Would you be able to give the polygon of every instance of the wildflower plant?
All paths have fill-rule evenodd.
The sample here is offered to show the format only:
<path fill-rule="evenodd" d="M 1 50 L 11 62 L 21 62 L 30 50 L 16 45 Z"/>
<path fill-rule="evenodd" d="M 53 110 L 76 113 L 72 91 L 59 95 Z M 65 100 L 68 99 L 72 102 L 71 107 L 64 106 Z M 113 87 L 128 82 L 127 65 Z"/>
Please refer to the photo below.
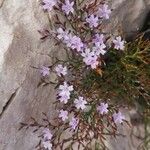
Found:
<path fill-rule="evenodd" d="M 22 123 L 20 127 L 36 127 L 36 131 L 43 130 L 40 141 L 36 148 L 49 150 L 54 149 L 58 149 L 62 150 L 73 149 L 75 144 L 77 150 L 83 149 L 87 150 L 91 148 L 92 143 L 99 143 L 102 149 L 107 147 L 105 143 L 106 137 L 109 136 L 115 137 L 121 135 L 118 131 L 118 126 L 124 125 L 129 125 L 124 114 L 121 112 L 122 108 L 126 106 L 128 107 L 132 104 L 132 100 L 137 98 L 141 94 L 145 100 L 145 105 L 149 107 L 149 102 L 146 100 L 150 98 L 149 84 L 144 87 L 145 84 L 142 80 L 147 78 L 147 84 L 149 81 L 150 72 L 148 70 L 145 74 L 141 74 L 140 68 L 150 70 L 149 65 L 149 46 L 141 42 L 141 38 L 136 40 L 134 44 L 130 43 L 126 43 L 120 35 L 115 36 L 104 32 L 103 29 L 103 22 L 111 17 L 111 9 L 106 3 L 95 0 L 86 4 L 84 0 L 43 0 L 42 6 L 44 10 L 49 11 L 53 10 L 57 13 L 54 15 L 53 28 L 51 31 L 46 30 L 40 31 L 41 35 L 45 35 L 41 39 L 43 40 L 49 37 L 52 38 L 56 41 L 56 46 L 63 45 L 63 49 L 65 49 L 68 57 L 66 61 L 56 59 L 56 63 L 50 67 L 43 66 L 40 70 L 42 78 L 44 78 L 51 75 L 51 72 L 55 72 L 58 77 L 58 83 L 55 83 L 57 92 L 55 106 L 57 117 L 53 119 L 53 123 L 49 121 L 48 116 L 43 112 L 43 121 L 40 125 L 34 118 L 31 124 Z M 71 132 L 70 137 L 63 138 L 63 135 L 69 132 Z M 145 89 L 145 95 L 140 90 L 141 86 Z M 65 18 L 62 22 L 61 18 Z M 127 101 L 122 104 L 125 99 Z"/>

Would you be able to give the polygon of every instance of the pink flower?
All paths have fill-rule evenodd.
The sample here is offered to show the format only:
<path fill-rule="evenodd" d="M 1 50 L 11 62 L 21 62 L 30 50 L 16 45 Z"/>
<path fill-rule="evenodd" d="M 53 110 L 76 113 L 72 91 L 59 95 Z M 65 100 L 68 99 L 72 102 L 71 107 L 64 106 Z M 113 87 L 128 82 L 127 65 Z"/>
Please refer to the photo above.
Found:
<path fill-rule="evenodd" d="M 59 92 L 60 90 L 59 94 L 61 95 L 70 95 L 70 92 L 73 91 L 73 86 L 71 85 L 70 87 L 65 81 L 64 84 L 59 86 Z M 63 94 L 63 93 L 64 93 L 65 94 Z"/>
<path fill-rule="evenodd" d="M 42 66 L 40 70 L 40 74 L 41 73 L 43 77 L 48 76 L 50 73 L 50 69 L 48 67 Z"/>
<path fill-rule="evenodd" d="M 109 19 L 109 17 L 111 13 L 111 10 L 107 7 L 109 6 L 105 4 L 103 5 L 99 8 L 98 13 L 99 17 L 106 19 Z"/>
<path fill-rule="evenodd" d="M 80 38 L 76 36 L 72 36 L 71 33 L 67 32 L 69 31 L 65 31 L 61 28 L 58 28 L 60 29 L 57 29 L 57 34 L 58 32 L 57 38 L 63 40 L 63 41 L 67 46 L 68 47 L 74 49 L 75 49 L 79 52 L 81 52 L 84 46 L 84 45 Z"/>
<path fill-rule="evenodd" d="M 101 45 L 94 47 L 93 48 L 94 53 L 98 56 L 101 54 L 104 55 L 106 52 L 106 50 L 103 50 L 107 47 L 106 46 L 105 44 L 101 44 Z"/>
<path fill-rule="evenodd" d="M 91 57 L 88 64 L 90 65 L 92 69 L 96 69 L 99 63 L 97 60 L 97 56 L 96 55 L 92 57 Z"/>
<path fill-rule="evenodd" d="M 99 45 L 104 44 L 104 41 L 105 39 L 103 34 L 98 35 L 100 34 L 96 34 L 94 40 L 93 38 L 93 43 L 97 46 L 101 46 Z"/>
<path fill-rule="evenodd" d="M 80 54 L 84 57 L 83 60 L 84 61 L 86 65 L 91 66 L 92 69 L 94 69 L 98 66 L 99 62 L 97 61 L 98 57 L 93 53 L 95 52 L 89 52 L 89 54 L 87 53 L 84 53 Z M 88 49 L 87 49 L 87 52 L 90 50 Z"/>
<path fill-rule="evenodd" d="M 66 104 L 70 98 L 70 94 L 72 94 L 69 92 L 73 91 L 73 86 L 71 85 L 70 87 L 65 81 L 64 84 L 59 86 L 59 90 L 58 93 L 59 99 L 60 101 L 65 103 Z"/>
<path fill-rule="evenodd" d="M 101 113 L 99 114 L 103 114 L 101 115 L 106 114 L 108 113 L 108 104 L 106 103 L 102 103 L 97 107 L 97 111 Z"/>
<path fill-rule="evenodd" d="M 95 69 L 98 64 L 97 60 L 97 56 L 95 54 L 93 50 L 91 53 L 90 49 L 85 49 L 85 51 L 80 54 L 84 57 L 83 59 L 83 63 L 84 61 L 86 65 L 91 66 L 92 69 Z"/>
<path fill-rule="evenodd" d="M 62 28 L 58 28 L 57 31 L 57 35 L 58 33 L 57 37 L 58 39 L 63 40 L 67 39 L 68 37 L 68 31 L 64 31 Z"/>
<path fill-rule="evenodd" d="M 71 128 L 71 129 L 75 130 L 78 125 L 79 121 L 80 120 L 74 117 L 72 117 L 71 122 L 70 120 L 69 124 Z"/>
<path fill-rule="evenodd" d="M 82 110 L 86 108 L 87 101 L 85 100 L 84 99 L 84 98 L 79 96 L 78 99 L 75 99 L 74 104 L 75 102 L 75 106 L 77 109 L 81 109 Z"/>
<path fill-rule="evenodd" d="M 55 6 L 57 4 L 57 0 L 43 0 L 44 6 L 43 4 L 43 9 L 46 10 L 51 11 L 54 5 Z"/>
<path fill-rule="evenodd" d="M 47 150 L 52 150 L 52 143 L 51 145 L 50 141 L 43 141 L 42 143 L 43 147 Z"/>
<path fill-rule="evenodd" d="M 90 24 L 89 25 L 91 28 L 99 26 L 98 25 L 98 17 L 96 15 L 96 17 L 93 15 L 89 16 L 87 19 L 86 17 L 86 22 Z"/>
<path fill-rule="evenodd" d="M 62 9 L 68 16 L 70 12 L 73 13 L 74 11 L 73 7 L 74 3 L 75 2 L 71 2 L 71 4 L 69 0 L 65 0 L 65 4 L 62 5 Z"/>
<path fill-rule="evenodd" d="M 73 37 L 70 32 L 64 39 L 64 43 L 68 46 L 67 47 L 71 48 L 73 39 Z"/>
<path fill-rule="evenodd" d="M 91 56 L 91 57 L 94 56 L 94 51 L 93 53 L 90 49 L 86 48 L 81 54 L 81 56 L 83 56 L 85 58 Z"/>
<path fill-rule="evenodd" d="M 67 67 L 63 67 L 60 63 L 55 69 L 55 70 L 57 74 L 57 75 L 61 77 L 61 75 L 66 75 L 67 73 Z"/>
<path fill-rule="evenodd" d="M 68 111 L 60 110 L 59 117 L 60 119 L 61 117 L 62 121 L 64 121 L 68 119 Z"/>
<path fill-rule="evenodd" d="M 124 115 L 123 116 L 121 112 L 117 112 L 119 113 L 114 113 L 113 115 L 113 119 L 116 124 L 121 123 L 122 123 L 125 118 Z"/>
<path fill-rule="evenodd" d="M 117 38 L 113 40 L 113 42 L 115 46 L 114 48 L 118 50 L 121 49 L 119 50 L 124 50 L 124 45 L 125 41 L 121 40 L 121 37 L 119 36 L 117 37 L 115 37 Z"/>
<path fill-rule="evenodd" d="M 51 140 L 53 135 L 52 135 L 51 131 L 47 128 L 45 128 L 43 132 L 44 139 L 45 141 L 50 140 Z"/>
<path fill-rule="evenodd" d="M 58 100 L 61 102 L 64 102 L 62 103 L 66 104 L 70 98 L 70 95 L 65 94 L 61 96 L 60 96 Z"/>
<path fill-rule="evenodd" d="M 76 36 L 73 36 L 71 40 L 71 47 L 72 49 L 76 49 L 78 52 L 82 51 L 83 46 L 84 46 L 80 38 Z"/>

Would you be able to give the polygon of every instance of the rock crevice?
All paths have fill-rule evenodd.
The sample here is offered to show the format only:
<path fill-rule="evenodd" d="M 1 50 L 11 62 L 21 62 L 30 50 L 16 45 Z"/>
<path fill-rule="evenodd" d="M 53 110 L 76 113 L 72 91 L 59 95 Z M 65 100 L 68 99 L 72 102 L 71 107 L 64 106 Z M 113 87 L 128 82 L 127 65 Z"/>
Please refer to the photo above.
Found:
<path fill-rule="evenodd" d="M 15 99 L 15 95 L 16 96 L 19 89 L 20 88 L 17 88 L 14 93 L 12 93 L 10 97 L 7 101 L 5 105 L 3 107 L 2 111 L 0 115 L 0 120 L 2 118 L 5 112 L 9 106 L 10 104 L 11 106 L 11 102 Z"/>

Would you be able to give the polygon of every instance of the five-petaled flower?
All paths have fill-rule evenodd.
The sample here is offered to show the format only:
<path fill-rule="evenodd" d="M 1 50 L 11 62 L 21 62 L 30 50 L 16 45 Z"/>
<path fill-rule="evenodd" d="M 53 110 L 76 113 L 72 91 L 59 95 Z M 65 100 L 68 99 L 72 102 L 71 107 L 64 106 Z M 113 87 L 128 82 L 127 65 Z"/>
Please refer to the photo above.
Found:
<path fill-rule="evenodd" d="M 98 11 L 98 16 L 105 19 L 109 19 L 109 17 L 111 13 L 111 11 L 108 7 L 108 5 L 104 4 L 102 5 L 101 6 Z"/>
<path fill-rule="evenodd" d="M 41 73 L 43 77 L 48 76 L 50 73 L 50 68 L 43 66 L 40 68 L 40 73 Z"/>
<path fill-rule="evenodd" d="M 71 40 L 71 47 L 72 49 L 76 49 L 78 52 L 82 52 L 82 49 L 84 45 L 83 44 L 80 38 L 76 36 L 73 36 Z"/>
<path fill-rule="evenodd" d="M 113 119 L 116 124 L 121 123 L 122 123 L 125 118 L 125 116 L 119 111 L 118 113 L 114 113 L 113 115 Z"/>
<path fill-rule="evenodd" d="M 73 13 L 74 11 L 74 7 L 73 9 L 74 2 L 70 2 L 69 0 L 65 0 L 65 4 L 62 5 L 62 9 L 68 16 L 70 12 Z"/>
<path fill-rule="evenodd" d="M 73 42 L 71 41 L 73 41 L 73 37 L 71 33 L 69 33 L 64 39 L 63 41 L 66 45 L 67 47 L 71 48 Z"/>
<path fill-rule="evenodd" d="M 58 0 L 43 0 L 44 6 L 43 4 L 43 9 L 46 10 L 51 11 L 54 6 L 56 5 Z"/>
<path fill-rule="evenodd" d="M 94 56 L 94 52 L 92 51 L 88 48 L 87 48 L 81 53 L 81 57 L 82 56 L 85 58 L 91 56 L 91 57 Z"/>
<path fill-rule="evenodd" d="M 122 38 L 119 36 L 117 37 L 115 37 L 117 38 L 113 40 L 114 46 L 115 49 L 120 50 L 118 49 L 123 50 L 124 50 L 125 45 L 124 47 L 125 41 L 120 39 Z"/>
<path fill-rule="evenodd" d="M 43 141 L 42 143 L 43 147 L 47 150 L 52 150 L 52 145 L 50 141 Z"/>
<path fill-rule="evenodd" d="M 68 111 L 64 111 L 63 108 L 61 111 L 60 109 L 59 118 L 63 119 L 61 120 L 64 121 L 68 119 Z"/>
<path fill-rule="evenodd" d="M 70 126 L 72 130 L 75 130 L 77 128 L 79 121 L 79 119 L 74 117 L 72 117 L 70 122 L 69 123 Z"/>
<path fill-rule="evenodd" d="M 84 61 L 86 65 L 91 66 L 92 69 L 94 69 L 98 66 L 99 62 L 97 60 L 98 58 L 94 51 L 90 51 L 90 49 L 85 49 L 81 54 L 83 57 L 83 63 Z"/>
<path fill-rule="evenodd" d="M 104 44 L 104 41 L 105 39 L 103 34 L 96 34 L 93 40 L 93 44 L 95 44 L 95 46 L 101 46 L 99 45 Z"/>
<path fill-rule="evenodd" d="M 51 140 L 53 135 L 52 135 L 51 131 L 47 128 L 46 127 L 43 131 L 43 137 L 45 141 L 50 140 Z"/>
<path fill-rule="evenodd" d="M 97 56 L 101 54 L 104 55 L 106 52 L 106 50 L 103 50 L 107 47 L 106 46 L 105 44 L 101 44 L 101 45 L 93 47 L 93 50 L 94 52 Z"/>
<path fill-rule="evenodd" d="M 84 56 L 83 61 L 84 61 L 86 65 L 91 66 L 92 69 L 96 69 L 99 63 L 97 60 L 98 59 L 97 55 L 92 55 L 94 56 L 89 55 L 85 57 Z"/>
<path fill-rule="evenodd" d="M 67 67 L 66 66 L 64 67 L 60 64 L 55 67 L 55 72 L 56 70 L 57 75 L 61 77 L 61 75 L 66 75 L 67 73 Z"/>
<path fill-rule="evenodd" d="M 58 28 L 57 31 L 57 38 L 60 40 L 64 40 L 68 38 L 68 31 L 64 31 L 62 28 Z"/>
<path fill-rule="evenodd" d="M 67 103 L 70 98 L 70 95 L 65 94 L 63 95 L 59 95 L 58 101 L 59 99 L 59 101 L 64 103 L 65 105 Z"/>
<path fill-rule="evenodd" d="M 66 83 L 68 82 L 64 82 L 64 84 L 59 86 L 59 90 L 58 93 L 59 99 L 60 101 L 65 103 L 66 104 L 70 98 L 70 94 L 72 94 L 69 92 L 73 91 L 73 86 L 72 85 L 70 86 Z"/>
<path fill-rule="evenodd" d="M 66 83 L 68 82 L 64 82 L 64 84 L 59 86 L 59 92 L 60 90 L 59 94 L 62 95 L 70 95 L 70 92 L 73 91 L 73 86 L 72 85 L 70 86 Z"/>
<path fill-rule="evenodd" d="M 106 103 L 101 103 L 97 108 L 97 110 L 100 114 L 104 115 L 102 114 L 107 114 L 108 112 L 108 104 Z"/>
<path fill-rule="evenodd" d="M 98 26 L 98 20 L 99 20 L 97 16 L 94 16 L 93 14 L 91 15 L 90 16 L 86 18 L 86 22 L 89 23 L 90 28 L 93 28 Z"/>
<path fill-rule="evenodd" d="M 82 110 L 86 108 L 87 101 L 86 100 L 85 101 L 83 97 L 79 96 L 77 100 L 76 98 L 74 102 L 75 103 L 75 107 L 78 109 L 81 109 Z"/>

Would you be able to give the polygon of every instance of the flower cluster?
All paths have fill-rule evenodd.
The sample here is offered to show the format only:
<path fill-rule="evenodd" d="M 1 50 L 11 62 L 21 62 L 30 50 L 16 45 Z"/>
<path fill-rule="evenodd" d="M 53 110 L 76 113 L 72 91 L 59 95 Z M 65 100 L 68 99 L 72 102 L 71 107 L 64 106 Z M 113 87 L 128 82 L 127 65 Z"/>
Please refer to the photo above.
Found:
<path fill-rule="evenodd" d="M 58 95 L 62 97 L 58 99 L 60 100 L 60 101 L 65 103 L 65 104 L 67 103 L 69 98 L 70 98 L 70 92 L 73 91 L 73 86 L 69 86 L 65 81 L 64 84 L 59 86 L 59 93 Z M 74 100 L 75 107 L 79 110 L 79 109 L 84 110 L 86 107 L 87 101 L 82 97 L 80 96 Z M 108 112 L 108 104 L 106 103 L 102 103 L 97 107 L 97 111 L 102 115 L 107 114 Z M 120 111 L 117 114 L 116 111 L 113 115 L 113 119 L 116 124 L 121 123 L 122 123 L 125 118 Z M 59 117 L 60 119 L 61 117 L 62 121 L 66 121 L 68 119 L 68 115 L 69 115 L 68 111 L 64 110 L 60 110 Z M 75 126 L 76 128 L 79 121 L 79 119 L 72 117 L 71 121 L 70 121 L 69 125 L 71 125 L 71 128 L 74 129 L 75 129 Z"/>
<path fill-rule="evenodd" d="M 58 89 L 58 99 L 59 101 L 65 103 L 63 104 L 67 104 L 69 99 L 70 99 L 71 92 L 75 91 L 74 90 L 73 85 L 69 85 L 65 80 L 64 83 L 59 86 Z M 83 110 L 85 109 L 87 104 L 88 104 L 87 99 L 86 101 L 83 97 L 79 96 L 78 98 L 74 99 L 74 106 L 75 106 L 77 110 Z M 67 68 L 66 66 L 64 67 L 60 64 L 55 67 L 55 70 L 58 76 L 61 77 L 61 75 L 67 75 Z M 107 114 L 109 110 L 108 109 L 108 104 L 106 103 L 102 103 L 97 107 L 97 111 L 102 115 Z M 120 111 L 117 114 L 116 111 L 113 115 L 113 119 L 116 124 L 121 123 L 122 123 L 125 118 Z M 59 118 L 64 122 L 68 120 L 69 118 L 69 112 L 67 110 L 61 109 L 59 112 Z M 79 118 L 72 116 L 69 122 L 69 125 L 72 130 L 75 130 L 77 127 L 79 122 Z M 96 37 L 93 41 L 95 40 L 95 45 L 98 45 L 103 44 L 104 40 L 102 39 L 104 39 L 103 35 L 96 35 Z M 89 48 L 88 50 L 87 48 L 85 53 L 82 53 L 83 57 L 85 57 L 89 55 L 93 55 L 94 53 L 95 52 L 90 52 Z M 51 139 L 51 135 L 47 136 L 45 137 Z M 99 38 L 101 40 L 96 40 Z"/>
<path fill-rule="evenodd" d="M 74 7 L 73 9 L 74 2 L 70 2 L 69 0 L 65 0 L 65 3 L 63 3 L 61 8 L 67 16 L 68 15 L 70 14 L 68 13 L 73 13 L 74 11 Z M 57 5 L 57 3 L 61 3 L 61 1 L 55 0 L 43 0 L 43 9 L 46 10 L 50 11 L 54 8 L 53 7 Z"/>
<path fill-rule="evenodd" d="M 74 89 L 72 85 L 67 84 L 67 83 L 65 80 L 64 83 L 58 87 L 58 99 L 59 101 L 65 103 L 63 104 L 67 104 L 69 99 L 70 99 L 71 91 L 72 93 Z M 80 96 L 74 100 L 74 104 L 77 110 L 83 110 L 87 107 L 85 106 L 89 103 L 82 97 Z M 106 103 L 101 103 L 97 108 L 97 110 L 101 115 L 109 113 L 108 112 L 108 104 Z M 66 65 L 64 68 L 60 63 L 59 65 L 55 67 L 56 72 L 58 76 L 65 75 L 67 74 L 67 69 Z M 122 112 L 118 112 L 113 114 L 113 119 L 116 124 L 121 123 L 122 123 L 125 118 L 124 117 L 121 113 Z M 65 110 L 61 109 L 59 112 L 59 117 L 63 122 L 69 119 L 69 114 L 67 110 Z M 78 125 L 79 121 L 79 119 L 73 116 L 70 121 L 69 124 L 72 130 L 75 130 Z M 92 51 L 91 53 L 89 49 L 85 49 L 87 50 L 86 53 L 82 53 L 83 57 L 87 58 L 86 57 L 86 55 L 92 55 Z M 103 45 L 103 40 L 101 40 L 99 44 L 98 42 L 100 41 L 95 42 L 95 45 L 99 45 L 101 42 Z M 102 39 L 103 39 L 103 35 L 99 36 L 98 35 L 95 37 Z"/>
<path fill-rule="evenodd" d="M 72 58 L 67 61 L 59 60 L 53 65 L 49 67 L 44 66 L 40 68 L 40 72 L 43 78 L 49 76 L 51 71 L 56 73 L 58 78 L 58 82 L 56 87 L 57 91 L 57 99 L 55 107 L 58 113 L 56 119 L 53 119 L 57 121 L 56 126 L 45 120 L 49 123 L 46 127 L 43 132 L 43 137 L 42 144 L 45 149 L 51 150 L 52 148 L 57 149 L 58 144 L 62 147 L 59 149 L 63 149 L 63 140 L 61 143 L 61 134 L 59 134 L 62 130 L 66 131 L 68 129 L 73 133 L 72 140 L 77 137 L 79 143 L 84 143 L 86 139 L 89 142 L 91 132 L 97 137 L 102 137 L 103 132 L 105 132 L 105 128 L 107 128 L 108 134 L 113 134 L 114 136 L 117 131 L 117 125 L 122 124 L 126 117 L 119 110 L 120 108 L 117 109 L 100 99 L 98 92 L 93 91 L 93 95 L 91 96 L 92 90 L 88 92 L 82 89 L 82 85 L 83 79 L 88 71 L 95 72 L 98 70 L 96 69 L 102 68 L 105 61 L 105 54 L 109 52 L 110 49 L 114 49 L 117 54 L 119 52 L 116 50 L 125 50 L 125 42 L 120 36 L 112 37 L 112 35 L 103 32 L 101 25 L 103 21 L 109 19 L 111 14 L 111 10 L 107 4 L 95 4 L 97 1 L 91 6 L 95 12 L 85 9 L 89 7 L 87 6 L 82 8 L 82 7 L 77 8 L 78 3 L 74 0 L 43 0 L 43 10 L 51 11 L 53 8 L 59 12 L 67 19 L 67 22 L 61 22 L 57 14 L 56 17 L 57 22 L 56 25 L 56 31 L 52 31 L 51 36 L 57 41 L 56 45 L 61 44 L 69 53 Z M 76 65 L 81 67 L 74 68 L 74 62 L 79 62 L 75 60 L 80 60 L 80 63 Z M 53 139 L 57 138 L 59 143 L 55 144 Z M 92 89 L 89 84 L 88 87 Z M 54 134 L 52 136 L 51 130 Z M 97 79 L 95 82 L 99 82 Z M 78 72 L 77 74 L 75 70 Z M 73 135 L 77 134 L 77 136 Z"/>
<path fill-rule="evenodd" d="M 83 58 L 83 62 L 88 66 L 91 66 L 92 69 L 98 68 L 96 67 L 100 64 L 98 60 L 98 59 L 100 56 L 101 55 L 105 55 L 106 51 L 107 53 L 106 49 L 105 38 L 103 34 L 96 34 L 93 39 L 91 44 L 94 46 L 92 48 L 88 48 L 87 45 L 87 43 L 83 43 L 81 39 L 80 38 L 76 36 L 72 36 L 70 32 L 69 34 L 69 31 L 65 31 L 61 28 L 60 27 L 57 31 L 57 37 L 58 39 L 63 41 L 66 45 L 68 47 L 74 50 L 78 50 L 76 51 L 80 53 Z M 121 39 L 120 35 L 119 37 L 115 37 L 117 38 L 113 40 L 114 48 L 118 50 L 124 50 L 124 44 L 125 42 L 121 40 Z"/>
<path fill-rule="evenodd" d="M 71 92 L 72 90 L 73 92 L 73 86 L 71 85 L 69 86 L 65 81 L 62 86 L 61 84 L 58 89 L 59 89 L 58 91 L 59 101 L 64 103 L 65 104 L 67 103 L 70 98 Z M 87 104 L 86 100 L 83 99 L 83 97 L 79 97 L 78 99 L 75 99 L 74 104 L 75 102 L 75 106 L 78 110 L 79 109 L 81 108 L 82 110 L 85 109 L 86 106 L 84 105 Z M 60 117 L 63 122 L 69 119 L 69 115 L 68 111 L 61 109 L 59 112 L 59 119 Z M 75 130 L 79 122 L 79 119 L 74 117 L 75 116 L 71 117 L 69 124 L 71 129 L 74 130 Z M 57 72 L 58 76 L 60 76 L 60 73 L 61 75 L 63 71 L 58 73 Z"/>
<path fill-rule="evenodd" d="M 116 112 L 111 116 L 113 116 L 113 120 L 116 124 L 124 122 L 122 121 L 126 119 L 125 118 L 123 114 L 119 111 L 117 114 Z M 102 103 L 97 107 L 97 111 L 102 115 L 107 114 L 109 110 L 108 109 L 108 104 L 106 103 Z"/>
<path fill-rule="evenodd" d="M 106 51 L 107 53 L 106 48 L 107 48 L 105 42 L 106 42 L 105 38 L 103 34 L 96 34 L 93 39 L 91 43 L 88 45 L 92 45 L 92 48 L 88 48 L 87 43 L 83 43 L 81 39 L 80 38 L 76 36 L 72 36 L 70 32 L 69 34 L 69 31 L 65 31 L 61 28 L 60 27 L 57 31 L 57 37 L 58 39 L 63 41 L 66 45 L 68 47 L 74 50 L 78 50 L 76 51 L 80 53 L 83 58 L 83 63 L 84 61 L 87 66 L 91 66 L 92 69 L 96 69 L 99 64 L 98 58 L 102 56 L 100 55 L 105 55 Z M 124 50 L 124 45 L 125 41 L 121 40 L 121 39 L 120 35 L 119 37 L 115 37 L 117 38 L 113 40 L 114 48 L 118 50 Z"/>
<path fill-rule="evenodd" d="M 92 42 L 86 41 L 86 39 L 82 40 L 79 36 L 75 35 L 70 31 L 66 30 L 61 27 L 59 28 L 58 28 L 56 33 L 58 40 L 60 40 L 69 48 L 76 51 L 83 56 L 83 61 L 86 65 L 92 67 L 90 68 L 95 69 L 100 65 L 101 65 L 100 61 L 101 59 L 101 55 L 105 55 L 107 47 L 107 45 L 106 47 L 107 41 L 103 34 L 99 33 L 96 33 L 93 37 Z M 87 12 L 87 17 L 85 16 L 84 20 L 83 18 L 83 23 L 87 23 L 89 26 L 91 31 L 92 30 L 93 30 L 99 26 L 99 24 L 101 24 L 103 19 L 109 19 L 111 12 L 108 5 L 107 4 L 103 4 L 102 6 L 101 4 L 96 13 L 97 14 L 90 14 L 89 16 Z M 56 1 L 52 0 L 52 1 L 48 3 L 48 0 L 47 1 L 48 5 L 49 3 L 53 3 L 50 5 L 56 5 L 56 3 L 61 3 L 61 5 L 58 5 L 58 10 L 59 8 L 61 12 L 62 11 L 67 15 L 69 15 L 71 13 L 73 14 L 75 10 L 74 9 L 74 1 L 67 0 L 63 3 L 59 1 Z M 113 40 L 114 48 L 118 50 L 124 50 L 124 44 L 125 42 L 121 39 L 120 35 Z M 43 8 L 45 6 L 44 4 Z"/>
<path fill-rule="evenodd" d="M 74 50 L 77 50 L 77 52 L 81 52 L 83 47 L 84 47 L 84 45 L 80 38 L 78 36 L 74 35 L 73 36 L 70 32 L 69 34 L 69 31 L 65 31 L 61 28 L 60 27 L 57 31 L 57 37 L 58 39 L 63 41 L 67 46 L 68 47 Z"/>

